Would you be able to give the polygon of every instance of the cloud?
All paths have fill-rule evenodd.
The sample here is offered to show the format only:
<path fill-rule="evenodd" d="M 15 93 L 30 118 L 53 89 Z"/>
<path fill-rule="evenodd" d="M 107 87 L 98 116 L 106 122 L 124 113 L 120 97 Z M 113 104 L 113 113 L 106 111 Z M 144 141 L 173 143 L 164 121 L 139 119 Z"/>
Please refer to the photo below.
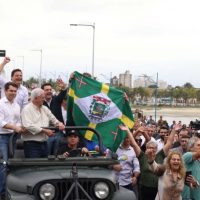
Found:
<path fill-rule="evenodd" d="M 43 68 L 45 73 L 56 70 L 66 72 L 66 67 L 69 72 L 76 70 L 82 71 L 91 70 L 92 48 L 92 35 L 93 31 L 91 27 L 72 27 L 68 24 L 75 23 L 91 24 L 95 22 L 95 71 L 97 75 L 101 73 L 109 73 L 108 69 L 116 75 L 123 72 L 128 69 L 134 74 L 140 74 L 149 73 L 156 74 L 157 71 L 162 78 L 172 84 L 182 83 L 186 80 L 194 82 L 194 78 L 199 72 L 198 68 L 200 61 L 199 57 L 200 43 L 199 37 L 200 33 L 200 28 L 199 24 L 200 14 L 199 12 L 200 2 L 196 0 L 189 1 L 183 0 L 108 0 L 58 0 L 32 0 L 28 1 L 24 0 L 17 1 L 9 0 L 0 0 L 0 14 L 1 34 L 0 41 L 1 47 L 7 50 L 8 54 L 12 56 L 17 61 L 16 56 L 24 54 L 26 66 L 25 75 L 28 77 L 34 73 L 39 68 L 40 58 L 39 54 L 31 52 L 30 49 L 43 49 L 44 54 L 43 63 Z M 174 74 L 181 72 L 185 73 L 178 77 Z M 176 72 L 170 75 L 168 69 Z M 199 82 L 194 84 L 199 86 Z M 190 79 L 187 79 L 187 74 Z"/>

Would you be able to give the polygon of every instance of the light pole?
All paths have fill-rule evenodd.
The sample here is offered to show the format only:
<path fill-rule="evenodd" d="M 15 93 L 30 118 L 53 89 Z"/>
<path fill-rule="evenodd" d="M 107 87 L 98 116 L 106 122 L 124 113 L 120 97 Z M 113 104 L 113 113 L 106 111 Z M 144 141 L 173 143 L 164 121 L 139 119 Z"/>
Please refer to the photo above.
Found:
<path fill-rule="evenodd" d="M 39 78 L 39 87 L 41 87 L 42 79 L 42 49 L 35 49 L 30 51 L 39 51 L 40 53 L 40 65 Z"/>
<path fill-rule="evenodd" d="M 94 79 L 94 51 L 95 37 L 95 23 L 91 24 L 70 24 L 70 26 L 86 26 L 94 28 L 93 29 L 93 38 L 92 53 L 92 76 Z"/>
<path fill-rule="evenodd" d="M 155 121 L 156 123 L 157 111 L 157 103 L 158 89 L 158 74 L 157 72 L 156 79 L 156 83 L 155 96 Z"/>

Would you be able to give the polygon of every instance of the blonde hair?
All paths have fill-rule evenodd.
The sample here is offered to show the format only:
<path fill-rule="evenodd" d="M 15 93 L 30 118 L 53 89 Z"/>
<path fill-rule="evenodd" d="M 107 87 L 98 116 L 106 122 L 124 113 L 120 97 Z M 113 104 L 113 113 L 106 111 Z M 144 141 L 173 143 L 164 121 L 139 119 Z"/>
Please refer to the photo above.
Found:
<path fill-rule="evenodd" d="M 185 175 L 186 171 L 182 157 L 182 156 L 179 152 L 175 151 L 173 151 L 169 153 L 166 159 L 166 168 L 167 170 L 171 170 L 170 161 L 171 160 L 173 155 L 178 155 L 180 159 L 181 162 L 180 163 L 179 171 L 177 172 L 182 176 L 180 177 L 185 178 Z"/>

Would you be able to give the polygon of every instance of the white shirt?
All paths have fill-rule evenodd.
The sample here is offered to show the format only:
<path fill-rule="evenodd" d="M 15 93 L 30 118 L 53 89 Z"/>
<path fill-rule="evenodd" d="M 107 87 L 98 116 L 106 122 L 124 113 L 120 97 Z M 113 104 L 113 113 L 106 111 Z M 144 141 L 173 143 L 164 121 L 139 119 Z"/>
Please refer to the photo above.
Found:
<path fill-rule="evenodd" d="M 161 139 L 157 139 L 159 140 L 156 140 L 157 146 L 158 144 L 157 150 L 157 154 L 162 148 L 163 150 L 164 145 L 164 141 L 161 140 Z"/>
<path fill-rule="evenodd" d="M 142 134 L 140 137 L 142 140 L 141 146 L 143 146 L 145 142 L 145 138 Z M 150 136 L 150 141 L 156 142 L 155 138 L 151 137 Z"/>
<path fill-rule="evenodd" d="M 6 97 L 2 97 L 4 98 L 0 99 L 0 134 L 4 134 L 13 133 L 13 130 L 9 129 L 2 128 L 7 124 L 13 124 L 19 126 L 21 125 L 20 108 L 20 106 L 14 101 L 12 104 Z"/>
<path fill-rule="evenodd" d="M 67 116 L 67 110 L 62 107 L 64 106 L 61 106 L 62 115 L 64 123 L 66 126 Z"/>
<path fill-rule="evenodd" d="M 44 132 L 40 132 L 42 131 L 42 127 L 49 127 L 50 124 L 53 124 L 55 126 L 59 122 L 56 118 L 52 113 L 49 108 L 45 107 L 47 106 L 42 105 L 40 109 L 31 102 L 29 104 L 25 106 L 21 113 L 22 121 L 23 126 L 29 131 L 21 136 L 24 141 L 45 141 L 49 138 L 48 137 Z"/>

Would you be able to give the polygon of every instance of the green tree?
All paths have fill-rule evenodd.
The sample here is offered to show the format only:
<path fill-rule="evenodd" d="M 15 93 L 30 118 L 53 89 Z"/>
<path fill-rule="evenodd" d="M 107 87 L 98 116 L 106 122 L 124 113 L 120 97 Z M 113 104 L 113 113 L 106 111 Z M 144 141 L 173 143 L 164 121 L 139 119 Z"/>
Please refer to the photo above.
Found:
<path fill-rule="evenodd" d="M 192 84 L 188 82 L 187 82 L 182 86 L 185 88 L 194 88 Z"/>

